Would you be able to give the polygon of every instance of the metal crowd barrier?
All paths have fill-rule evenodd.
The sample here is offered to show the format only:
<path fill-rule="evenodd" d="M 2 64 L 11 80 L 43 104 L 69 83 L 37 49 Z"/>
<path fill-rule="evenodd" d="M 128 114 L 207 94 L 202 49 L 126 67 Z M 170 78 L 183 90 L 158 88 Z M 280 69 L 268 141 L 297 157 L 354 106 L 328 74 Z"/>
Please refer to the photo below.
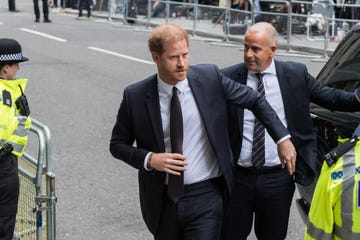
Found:
<path fill-rule="evenodd" d="M 37 156 L 33 156 L 26 152 L 23 155 L 19 160 L 20 193 L 19 198 L 18 210 L 15 229 L 14 239 L 19 240 L 40 240 L 44 239 L 49 240 L 56 240 L 56 206 L 57 198 L 55 192 L 55 175 L 52 171 L 51 158 L 51 145 L 50 132 L 47 126 L 32 118 L 32 125 L 29 132 L 36 137 L 38 141 L 37 152 Z"/>
<path fill-rule="evenodd" d="M 340 41 L 344 34 L 342 34 L 350 29 L 343 24 L 348 26 L 358 23 L 359 19 L 346 19 L 334 17 L 334 8 L 351 8 L 352 12 L 359 11 L 360 6 L 352 4 L 336 4 L 331 0 L 318 0 L 312 1 L 302 0 L 266 0 L 260 1 L 284 6 L 284 11 L 275 11 L 275 9 L 267 9 L 256 12 L 254 8 L 253 0 L 247 0 L 244 9 L 235 9 L 228 6 L 230 1 L 226 1 L 219 0 L 220 4 L 215 5 L 201 4 L 198 2 L 204 0 L 186 0 L 182 1 L 162 0 L 108 0 L 108 8 L 104 11 L 108 11 L 109 19 L 115 17 L 123 19 L 123 25 L 129 26 L 129 23 L 138 22 L 144 24 L 146 31 L 156 25 L 166 23 L 172 22 L 180 24 L 195 36 L 200 34 L 207 37 L 217 39 L 222 38 L 223 42 L 228 42 L 232 40 L 242 40 L 243 34 L 238 33 L 234 34 L 230 31 L 229 24 L 248 25 L 255 22 L 257 13 L 263 16 L 265 21 L 269 21 L 278 27 L 278 31 L 284 36 L 282 44 L 289 53 L 295 45 L 295 39 L 294 34 L 300 34 L 295 31 L 298 23 L 304 24 L 305 30 L 302 34 L 305 38 L 305 41 L 309 41 L 309 45 L 312 45 L 311 41 L 318 40 L 323 41 L 323 57 L 327 58 L 327 53 L 329 50 L 329 41 Z M 311 16 L 313 10 L 319 9 L 323 8 L 322 16 L 325 22 L 325 30 L 315 33 L 311 32 L 313 28 L 308 20 Z M 154 10 L 153 7 L 156 2 L 163 4 L 164 8 L 161 16 L 153 17 Z M 299 6 L 303 11 L 299 12 L 292 12 L 295 6 Z"/>

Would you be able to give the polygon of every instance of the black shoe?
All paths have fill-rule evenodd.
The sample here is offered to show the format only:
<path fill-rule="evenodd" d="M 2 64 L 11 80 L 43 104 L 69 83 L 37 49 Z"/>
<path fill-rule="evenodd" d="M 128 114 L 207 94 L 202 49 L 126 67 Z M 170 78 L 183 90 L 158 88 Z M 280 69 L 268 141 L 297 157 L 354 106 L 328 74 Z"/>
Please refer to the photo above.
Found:
<path fill-rule="evenodd" d="M 39 23 L 39 18 L 36 18 L 35 21 L 37 23 Z"/>
<path fill-rule="evenodd" d="M 15 9 L 12 9 L 8 11 L 12 12 L 21 12 L 19 10 Z"/>
<path fill-rule="evenodd" d="M 53 22 L 49 19 L 44 19 L 43 23 L 44 22 L 45 23 L 49 23 Z"/>

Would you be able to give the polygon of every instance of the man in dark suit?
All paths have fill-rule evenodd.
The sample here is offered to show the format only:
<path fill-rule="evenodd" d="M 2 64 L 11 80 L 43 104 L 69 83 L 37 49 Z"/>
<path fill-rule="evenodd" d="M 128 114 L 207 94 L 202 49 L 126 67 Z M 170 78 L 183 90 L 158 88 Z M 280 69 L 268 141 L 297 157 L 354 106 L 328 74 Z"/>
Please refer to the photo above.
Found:
<path fill-rule="evenodd" d="M 309 74 L 305 65 L 293 62 L 282 62 L 273 59 L 276 49 L 276 31 L 272 25 L 264 22 L 253 24 L 246 32 L 244 40 L 244 63 L 233 65 L 222 70 L 223 74 L 236 81 L 254 88 L 260 83 L 255 73 L 263 73 L 262 82 L 264 86 L 266 99 L 277 113 L 282 122 L 286 125 L 289 131 L 297 152 L 296 170 L 294 177 L 281 169 L 280 165 L 281 161 L 275 153 L 273 142 L 265 135 L 265 162 L 262 168 L 256 170 L 251 164 L 253 139 L 254 117 L 249 111 L 234 107 L 230 111 L 229 126 L 230 140 L 235 161 L 234 178 L 234 187 L 230 201 L 230 205 L 226 222 L 225 239 L 233 239 L 240 240 L 247 239 L 252 227 L 253 219 L 255 213 L 255 234 L 259 240 L 278 240 L 286 238 L 290 207 L 295 187 L 294 180 L 300 184 L 307 185 L 311 184 L 315 177 L 317 153 L 316 148 L 316 138 L 310 116 L 309 105 L 312 102 L 332 110 L 350 111 L 359 110 L 360 106 L 355 94 L 330 88 L 322 84 Z M 259 141 L 255 140 L 254 145 Z"/>
<path fill-rule="evenodd" d="M 280 141 L 278 148 L 280 157 L 284 160 L 283 165 L 292 174 L 295 164 L 296 153 L 289 137 L 288 132 L 264 98 L 260 97 L 257 92 L 222 75 L 216 65 L 203 65 L 189 66 L 189 37 L 184 29 L 174 24 L 159 25 L 151 34 L 148 43 L 153 60 L 157 65 L 158 73 L 130 86 L 125 89 L 110 142 L 110 150 L 113 156 L 138 169 L 139 190 L 142 214 L 148 228 L 157 240 L 173 240 L 190 239 L 219 240 L 223 216 L 223 197 L 229 196 L 232 182 L 232 157 L 227 130 L 227 103 L 230 102 L 239 106 L 251 109 L 267 128 L 275 141 Z M 175 189 L 174 178 L 182 179 Z M 182 115 L 174 118 L 175 112 Z M 175 123 L 180 125 L 174 128 Z M 135 140 L 136 146 L 132 146 Z"/>

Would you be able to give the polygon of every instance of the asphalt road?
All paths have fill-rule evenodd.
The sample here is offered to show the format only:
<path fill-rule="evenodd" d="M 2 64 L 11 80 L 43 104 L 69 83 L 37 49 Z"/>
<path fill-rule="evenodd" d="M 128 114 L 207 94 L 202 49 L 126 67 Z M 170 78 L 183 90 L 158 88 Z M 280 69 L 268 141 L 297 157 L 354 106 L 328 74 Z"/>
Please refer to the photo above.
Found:
<path fill-rule="evenodd" d="M 57 209 L 57 240 L 110 240 L 152 239 L 141 218 L 138 198 L 137 175 L 136 170 L 113 158 L 108 149 L 111 132 L 124 87 L 155 72 L 155 66 L 151 61 L 146 42 L 149 32 L 141 26 L 123 26 L 117 23 L 110 23 L 103 20 L 81 21 L 75 20 L 76 16 L 63 13 L 50 15 L 52 24 L 34 23 L 34 17 L 32 1 L 26 0 L 15 0 L 20 13 L 11 13 L 7 11 L 7 0 L 0 0 L 0 21 L 1 37 L 16 38 L 22 45 L 24 55 L 31 60 L 22 64 L 18 77 L 30 78 L 26 92 L 31 106 L 32 117 L 49 126 L 52 136 L 52 154 L 53 168 L 56 175 L 56 189 L 58 198 Z M 213 42 L 196 39 L 190 42 L 190 60 L 192 64 L 201 63 L 215 63 L 222 67 L 242 61 L 242 52 L 238 46 L 222 46 Z M 302 239 L 304 226 L 293 203 L 287 239 L 296 240 Z M 311 73 L 316 75 L 324 64 L 323 62 L 315 62 L 308 58 L 298 58 L 278 56 L 278 59 L 298 61 L 307 64 Z"/>

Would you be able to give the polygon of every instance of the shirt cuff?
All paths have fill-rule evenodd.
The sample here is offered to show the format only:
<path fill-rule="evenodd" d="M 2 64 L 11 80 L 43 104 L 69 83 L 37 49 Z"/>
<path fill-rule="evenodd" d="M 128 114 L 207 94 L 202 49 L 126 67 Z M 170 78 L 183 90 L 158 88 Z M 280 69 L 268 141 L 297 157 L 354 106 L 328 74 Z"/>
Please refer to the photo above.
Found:
<path fill-rule="evenodd" d="M 291 135 L 289 134 L 285 136 L 281 138 L 281 139 L 276 142 L 277 145 L 285 141 L 286 140 L 291 138 Z"/>
<path fill-rule="evenodd" d="M 147 167 L 148 161 L 149 161 L 151 156 L 153 153 L 154 152 L 149 152 L 146 156 L 144 162 L 144 168 L 148 171 L 152 171 L 153 169 L 154 168 L 149 168 Z"/>

